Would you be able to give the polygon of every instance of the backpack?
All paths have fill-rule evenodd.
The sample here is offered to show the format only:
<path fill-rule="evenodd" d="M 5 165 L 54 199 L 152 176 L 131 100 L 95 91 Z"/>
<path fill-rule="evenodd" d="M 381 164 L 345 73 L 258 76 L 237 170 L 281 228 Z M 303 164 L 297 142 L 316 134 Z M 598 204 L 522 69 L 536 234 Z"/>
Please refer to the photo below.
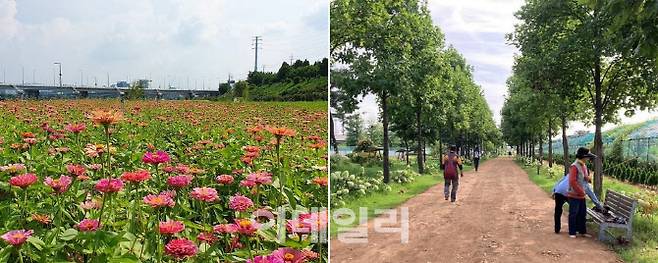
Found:
<path fill-rule="evenodd" d="M 448 179 L 452 179 L 457 178 L 457 160 L 455 160 L 459 157 L 455 154 L 453 153 L 448 153 L 447 156 L 447 160 L 445 161 L 444 168 L 444 178 Z"/>

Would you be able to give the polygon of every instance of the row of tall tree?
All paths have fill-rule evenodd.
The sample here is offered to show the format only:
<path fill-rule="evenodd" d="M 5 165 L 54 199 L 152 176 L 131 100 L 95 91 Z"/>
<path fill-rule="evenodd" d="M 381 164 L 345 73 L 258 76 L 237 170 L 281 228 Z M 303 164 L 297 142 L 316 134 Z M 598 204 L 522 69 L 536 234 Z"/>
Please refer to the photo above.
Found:
<path fill-rule="evenodd" d="M 655 106 L 658 99 L 658 65 L 657 32 L 658 3 L 654 0 L 627 1 L 615 0 L 526 0 L 525 4 L 515 15 L 520 21 L 507 39 L 520 50 L 520 54 L 516 57 L 513 74 L 508 80 L 509 94 L 503 107 L 501 127 L 505 141 L 514 146 L 522 153 L 533 155 L 535 146 L 539 146 L 539 158 L 543 153 L 542 144 L 547 141 L 550 148 L 551 140 L 561 129 L 565 172 L 570 162 L 568 155 L 576 149 L 569 149 L 566 131 L 570 121 L 581 121 L 595 126 L 594 152 L 598 157 L 594 162 L 594 189 L 599 196 L 602 192 L 604 147 L 601 130 L 604 124 L 620 122 L 618 111 L 625 110 L 626 116 L 632 116 L 637 109 L 643 110 Z M 549 161 L 552 165 L 553 149 L 549 148 Z"/>
<path fill-rule="evenodd" d="M 424 148 L 434 144 L 454 144 L 464 149 L 469 149 L 481 144 L 492 150 L 501 137 L 493 119 L 493 115 L 484 98 L 482 90 L 474 81 L 471 68 L 460 53 L 452 47 L 446 47 L 443 34 L 433 23 L 425 1 L 411 0 L 360 1 L 354 0 L 334 0 L 331 4 L 331 39 L 330 46 L 333 63 L 331 78 L 332 88 L 331 105 L 336 114 L 331 118 L 332 142 L 336 150 L 333 117 L 345 120 L 357 107 L 357 98 L 369 94 L 375 95 L 378 101 L 383 132 L 382 144 L 384 181 L 388 184 L 389 174 L 389 140 L 391 130 L 406 143 L 413 144 L 416 152 L 419 173 L 425 172 Z"/>

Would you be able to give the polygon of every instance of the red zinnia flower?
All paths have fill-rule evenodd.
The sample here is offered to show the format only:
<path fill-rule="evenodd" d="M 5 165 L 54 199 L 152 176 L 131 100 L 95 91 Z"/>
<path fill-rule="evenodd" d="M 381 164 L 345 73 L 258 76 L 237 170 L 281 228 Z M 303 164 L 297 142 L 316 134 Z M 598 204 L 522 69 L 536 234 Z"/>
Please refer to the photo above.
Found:
<path fill-rule="evenodd" d="M 170 161 L 170 157 L 169 156 L 166 152 L 162 151 L 158 151 L 154 153 L 152 152 L 146 152 L 143 157 L 142 160 L 144 163 L 157 165 L 162 163 L 166 163 Z"/>
<path fill-rule="evenodd" d="M 226 185 L 233 183 L 234 179 L 231 175 L 228 175 L 224 174 L 216 177 L 216 179 L 217 183 L 221 184 Z"/>
<path fill-rule="evenodd" d="M 202 232 L 197 235 L 197 240 L 201 242 L 206 242 L 204 243 L 212 244 L 218 240 L 218 238 L 211 232 Z"/>
<path fill-rule="evenodd" d="M 169 241 L 165 246 L 165 253 L 168 255 L 173 257 L 177 259 L 182 259 L 196 255 L 198 249 L 196 245 L 191 241 L 187 239 L 176 239 Z"/>
<path fill-rule="evenodd" d="M 189 175 L 181 175 L 177 176 L 172 176 L 167 178 L 167 184 L 175 188 L 182 188 L 188 186 L 191 182 L 193 178 Z"/>
<path fill-rule="evenodd" d="M 84 166 L 80 165 L 74 165 L 70 164 L 66 166 L 68 174 L 78 177 L 85 175 L 86 171 L 86 169 Z"/>
<path fill-rule="evenodd" d="M 99 220 L 95 219 L 85 219 L 81 221 L 77 226 L 78 229 L 83 232 L 88 232 L 95 231 L 99 228 L 100 224 Z"/>
<path fill-rule="evenodd" d="M 147 180 L 151 178 L 149 171 L 143 170 L 136 170 L 138 171 L 130 172 L 124 172 L 121 177 L 122 180 L 133 183 L 139 183 Z"/>
<path fill-rule="evenodd" d="M 159 225 L 159 230 L 160 234 L 171 235 L 178 233 L 184 230 L 185 228 L 184 224 L 182 222 L 178 221 L 168 221 L 164 222 L 160 222 Z"/>
<path fill-rule="evenodd" d="M 29 174 L 25 174 L 17 176 L 11 177 L 9 181 L 10 184 L 24 189 L 35 183 L 38 179 L 37 176 L 31 173 L 27 173 Z"/>
<path fill-rule="evenodd" d="M 95 189 L 103 193 L 113 193 L 121 191 L 123 187 L 123 183 L 120 179 L 116 179 L 112 178 L 114 179 L 102 179 L 95 185 Z"/>

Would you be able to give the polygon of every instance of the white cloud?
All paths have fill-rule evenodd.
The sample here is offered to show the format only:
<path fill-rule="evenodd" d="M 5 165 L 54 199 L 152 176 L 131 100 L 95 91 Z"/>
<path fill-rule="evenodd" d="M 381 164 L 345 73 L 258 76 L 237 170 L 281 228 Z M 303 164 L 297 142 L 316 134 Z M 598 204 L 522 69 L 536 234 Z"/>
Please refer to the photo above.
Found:
<path fill-rule="evenodd" d="M 66 0 L 60 1 L 14 0 L 0 0 L 0 58 L 0 72 L 7 71 L 7 81 L 20 82 L 22 78 L 21 67 L 25 68 L 27 82 L 31 82 L 34 70 L 36 83 L 53 83 L 53 61 L 62 61 L 64 73 L 63 83 L 79 83 L 81 70 L 86 83 L 96 77 L 105 81 L 108 72 L 112 81 L 133 78 L 153 78 L 155 86 L 164 86 L 169 83 L 186 88 L 189 78 L 190 87 L 196 81 L 199 89 L 205 81 L 207 87 L 215 87 L 220 80 L 224 81 L 230 72 L 234 77 L 244 78 L 253 67 L 252 36 L 261 35 L 264 40 L 259 55 L 259 65 L 267 65 L 267 70 L 274 70 L 292 54 L 299 59 L 317 60 L 327 56 L 328 34 L 328 13 L 318 10 L 328 10 L 328 1 L 283 0 L 279 1 L 254 0 L 250 1 L 205 0 L 150 0 L 138 1 L 126 0 L 104 1 Z M 310 15 L 321 18 L 308 19 Z"/>
<path fill-rule="evenodd" d="M 0 35 L 4 38 L 10 39 L 14 37 L 14 36 L 18 30 L 18 24 L 15 18 L 17 13 L 16 2 L 11 0 L 7 1 L 0 1 Z"/>

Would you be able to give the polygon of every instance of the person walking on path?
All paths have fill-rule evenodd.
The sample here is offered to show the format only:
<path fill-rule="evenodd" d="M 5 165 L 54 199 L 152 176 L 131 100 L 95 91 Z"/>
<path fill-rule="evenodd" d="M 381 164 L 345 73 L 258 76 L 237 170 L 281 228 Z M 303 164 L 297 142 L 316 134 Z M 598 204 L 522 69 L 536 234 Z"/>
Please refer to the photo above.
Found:
<path fill-rule="evenodd" d="M 563 206 L 568 200 L 567 196 L 569 188 L 569 174 L 565 174 L 561 180 L 560 180 L 554 185 L 552 197 L 555 202 L 554 219 L 555 225 L 554 230 L 556 234 L 560 233 L 561 227 L 561 218 L 563 211 Z M 582 187 L 585 189 L 586 193 L 597 207 L 601 210 L 603 210 L 603 206 L 598 199 L 591 189 L 591 187 L 587 183 Z"/>
<path fill-rule="evenodd" d="M 588 169 L 586 165 L 586 161 L 596 158 L 597 156 L 591 153 L 587 148 L 582 147 L 577 150 L 576 161 L 570 166 L 568 180 L 569 187 L 567 193 L 569 205 L 569 238 L 576 238 L 576 233 L 580 233 L 583 237 L 591 237 L 586 230 L 586 205 L 585 201 L 586 191 L 586 187 L 582 187 L 590 180 Z"/>
<path fill-rule="evenodd" d="M 482 154 L 479 148 L 480 147 L 476 147 L 474 152 L 473 155 L 473 162 L 476 173 L 478 171 L 481 155 Z"/>
<path fill-rule="evenodd" d="M 459 183 L 459 172 L 463 178 L 463 168 L 462 161 L 460 157 L 456 152 L 457 150 L 456 146 L 450 146 L 447 154 L 443 156 L 441 164 L 441 168 L 444 172 L 444 182 L 445 180 L 444 192 L 445 200 L 448 200 L 449 196 L 452 203 L 456 202 L 456 194 L 458 189 Z M 449 188 L 452 184 L 452 189 Z"/>

